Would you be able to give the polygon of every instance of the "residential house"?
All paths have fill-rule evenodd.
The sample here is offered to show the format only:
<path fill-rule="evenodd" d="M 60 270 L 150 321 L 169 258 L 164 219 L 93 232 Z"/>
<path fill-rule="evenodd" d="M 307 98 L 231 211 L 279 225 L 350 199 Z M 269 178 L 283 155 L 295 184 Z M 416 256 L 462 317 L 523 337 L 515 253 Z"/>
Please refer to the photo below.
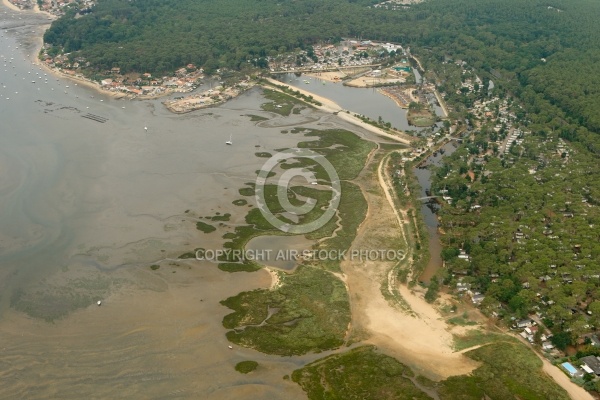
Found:
<path fill-rule="evenodd" d="M 532 326 L 535 323 L 530 319 L 523 319 L 516 322 L 516 327 L 519 328 L 524 328 Z"/>
<path fill-rule="evenodd" d="M 598 376 L 600 376 L 600 358 L 599 358 L 595 356 L 587 356 L 580 359 L 582 367 L 585 371 L 589 373 L 593 373 Z M 592 372 L 588 372 L 588 370 L 591 370 Z M 585 365 L 588 368 L 584 368 Z"/>
<path fill-rule="evenodd" d="M 472 296 L 472 300 L 473 304 L 478 305 L 484 300 L 485 296 L 482 294 L 478 293 L 474 293 Z"/>
<path fill-rule="evenodd" d="M 471 287 L 472 286 L 468 283 L 462 282 L 458 282 L 456 285 L 458 293 L 459 292 L 461 292 L 469 290 Z"/>
<path fill-rule="evenodd" d="M 524 329 L 524 331 L 529 335 L 535 335 L 536 332 L 537 334 L 538 328 L 537 326 L 529 326 Z"/>
<path fill-rule="evenodd" d="M 463 259 L 464 260 L 469 261 L 470 259 L 469 255 L 463 250 L 460 250 L 460 252 L 458 256 L 459 259 Z M 449 204 L 452 198 L 447 196 L 443 196 L 443 199 L 449 202 Z"/>
<path fill-rule="evenodd" d="M 550 350 L 554 349 L 554 345 L 550 342 L 548 341 L 546 341 L 542 343 L 542 349 L 546 351 L 550 351 Z"/>

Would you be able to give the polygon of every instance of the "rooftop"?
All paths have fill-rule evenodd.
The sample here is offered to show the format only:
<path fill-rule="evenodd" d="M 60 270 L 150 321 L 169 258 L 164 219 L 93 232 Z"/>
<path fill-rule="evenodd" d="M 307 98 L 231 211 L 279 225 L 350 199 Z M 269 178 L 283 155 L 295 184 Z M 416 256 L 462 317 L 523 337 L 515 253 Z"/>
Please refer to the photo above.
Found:
<path fill-rule="evenodd" d="M 588 356 L 581 358 L 580 361 L 591 369 L 596 375 L 600 375 L 600 360 L 595 356 Z"/>

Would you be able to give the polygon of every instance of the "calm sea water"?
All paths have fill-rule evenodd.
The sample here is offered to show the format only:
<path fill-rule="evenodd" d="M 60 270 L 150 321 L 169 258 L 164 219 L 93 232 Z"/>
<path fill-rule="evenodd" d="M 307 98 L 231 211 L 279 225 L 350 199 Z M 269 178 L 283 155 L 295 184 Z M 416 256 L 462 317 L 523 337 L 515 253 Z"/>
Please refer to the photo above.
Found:
<path fill-rule="evenodd" d="M 0 380 L 0 398 L 206 398 L 304 398 L 300 387 L 281 378 L 317 356 L 283 359 L 244 349 L 229 349 L 221 319 L 229 311 L 218 303 L 227 296 L 271 284 L 267 272 L 239 275 L 220 272 L 214 265 L 173 261 L 180 255 L 197 247 L 220 248 L 226 227 L 206 236 L 194 227 L 199 217 L 231 212 L 231 225 L 242 223 L 248 208 L 231 205 L 244 183 L 252 181 L 263 162 L 254 152 L 294 146 L 301 138 L 296 135 L 282 135 L 276 118 L 263 125 L 252 122 L 246 114 L 261 114 L 260 105 L 264 100 L 256 88 L 222 107 L 181 115 L 170 114 L 159 101 L 117 100 L 63 79 L 58 79 L 29 60 L 47 17 L 10 11 L 0 6 L 0 239 Z M 255 359 L 263 365 L 262 373 L 247 377 L 233 370 L 237 361 Z M 320 119 L 301 115 L 291 122 L 303 124 Z M 103 124 L 83 117 L 90 112 L 107 120 Z M 65 315 L 48 323 L 43 317 L 59 312 Z M 231 134 L 235 146 L 224 145 Z M 161 264 L 160 270 L 150 270 L 151 264 Z M 95 305 L 96 298 L 103 301 L 101 308 Z"/>
<path fill-rule="evenodd" d="M 254 153 L 294 146 L 302 137 L 280 132 L 294 125 L 318 128 L 348 125 L 329 115 L 309 110 L 285 119 L 259 111 L 263 98 L 257 88 L 220 107 L 182 115 L 171 115 L 159 101 L 118 100 L 54 76 L 35 64 L 34 50 L 48 18 L 39 14 L 15 12 L 0 8 L 0 248 L 0 398 L 223 398 L 293 399 L 306 397 L 298 385 L 281 378 L 295 369 L 326 354 L 289 358 L 269 356 L 247 349 L 229 349 L 221 319 L 230 312 L 218 302 L 241 291 L 268 286 L 271 282 L 268 273 L 227 274 L 206 263 L 174 261 L 182 254 L 198 247 L 220 248 L 223 234 L 233 228 L 223 227 L 209 235 L 195 229 L 197 218 L 231 212 L 230 225 L 242 224 L 248 208 L 230 204 L 241 197 L 237 190 L 255 179 L 255 172 L 265 162 Z M 250 376 L 242 376 L 233 369 L 238 361 L 256 359 L 263 368 Z M 272 118 L 267 122 L 253 123 L 246 114 L 259 114 Z M 60 312 L 65 314 L 49 323 L 43 317 Z M 86 113 L 100 116 L 104 124 L 84 117 Z M 223 144 L 232 135 L 234 146 Z M 160 270 L 150 270 L 152 264 L 160 264 Z M 356 112 L 367 113 L 358 103 Z M 102 299 L 101 308 L 93 304 Z M 396 108 L 390 100 L 389 111 Z"/>
<path fill-rule="evenodd" d="M 407 110 L 399 108 L 393 100 L 377 92 L 377 88 L 356 88 L 345 86 L 340 83 L 327 82 L 314 77 L 308 77 L 303 75 L 299 77 L 294 74 L 286 74 L 278 75 L 277 79 L 332 100 L 343 108 L 366 116 L 376 121 L 381 117 L 384 121 L 389 122 L 395 127 L 402 130 L 419 129 L 409 125 L 406 118 Z"/>

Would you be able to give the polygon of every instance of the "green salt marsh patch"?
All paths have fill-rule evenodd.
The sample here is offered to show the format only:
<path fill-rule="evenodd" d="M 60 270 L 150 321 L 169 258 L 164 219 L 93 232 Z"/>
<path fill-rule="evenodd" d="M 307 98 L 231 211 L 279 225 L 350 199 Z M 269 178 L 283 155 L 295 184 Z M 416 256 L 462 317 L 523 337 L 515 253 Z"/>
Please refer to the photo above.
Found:
<path fill-rule="evenodd" d="M 269 120 L 269 118 L 253 114 L 247 114 L 244 116 L 248 116 L 252 122 L 258 122 L 262 121 Z"/>
<path fill-rule="evenodd" d="M 199 230 L 205 233 L 209 233 L 214 232 L 217 228 L 207 223 L 200 221 L 199 220 L 196 224 L 197 231 L 198 230 Z"/>
<path fill-rule="evenodd" d="M 263 94 L 265 98 L 273 101 L 262 104 L 261 107 L 264 111 L 273 112 L 279 114 L 283 116 L 289 116 L 296 105 L 301 105 L 305 104 L 305 103 L 287 94 L 277 91 L 269 89 L 264 89 Z"/>
<path fill-rule="evenodd" d="M 259 364 L 255 361 L 247 360 L 248 361 L 243 361 L 236 364 L 235 369 L 237 371 L 243 374 L 247 374 L 257 369 L 257 368 Z"/>
<path fill-rule="evenodd" d="M 341 346 L 350 320 L 350 308 L 344 284 L 328 272 L 314 268 L 300 266 L 294 274 L 282 274 L 280 286 L 274 290 L 262 289 L 241 293 L 220 302 L 234 311 L 223 318 L 224 327 L 230 329 L 226 335 L 230 341 L 239 345 L 253 348 L 265 353 L 288 356 L 333 349 Z"/>
<path fill-rule="evenodd" d="M 307 365 L 303 368 L 293 372 L 292 380 L 300 385 L 307 394 L 309 399 L 332 399 L 390 400 L 400 399 L 423 400 L 431 398 L 414 384 L 411 379 L 414 375 L 411 369 L 391 357 L 377 352 L 373 346 L 363 346 L 343 353 L 330 356 Z"/>

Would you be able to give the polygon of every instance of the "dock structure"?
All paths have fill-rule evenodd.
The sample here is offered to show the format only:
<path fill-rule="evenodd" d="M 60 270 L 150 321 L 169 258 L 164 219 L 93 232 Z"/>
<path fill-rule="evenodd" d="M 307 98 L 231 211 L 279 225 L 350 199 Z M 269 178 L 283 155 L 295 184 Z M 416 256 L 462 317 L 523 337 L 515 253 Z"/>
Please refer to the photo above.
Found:
<path fill-rule="evenodd" d="M 82 116 L 82 117 L 90 119 L 97 122 L 104 123 L 108 121 L 108 119 L 104 117 L 93 114 L 88 113 L 83 115 Z"/>

